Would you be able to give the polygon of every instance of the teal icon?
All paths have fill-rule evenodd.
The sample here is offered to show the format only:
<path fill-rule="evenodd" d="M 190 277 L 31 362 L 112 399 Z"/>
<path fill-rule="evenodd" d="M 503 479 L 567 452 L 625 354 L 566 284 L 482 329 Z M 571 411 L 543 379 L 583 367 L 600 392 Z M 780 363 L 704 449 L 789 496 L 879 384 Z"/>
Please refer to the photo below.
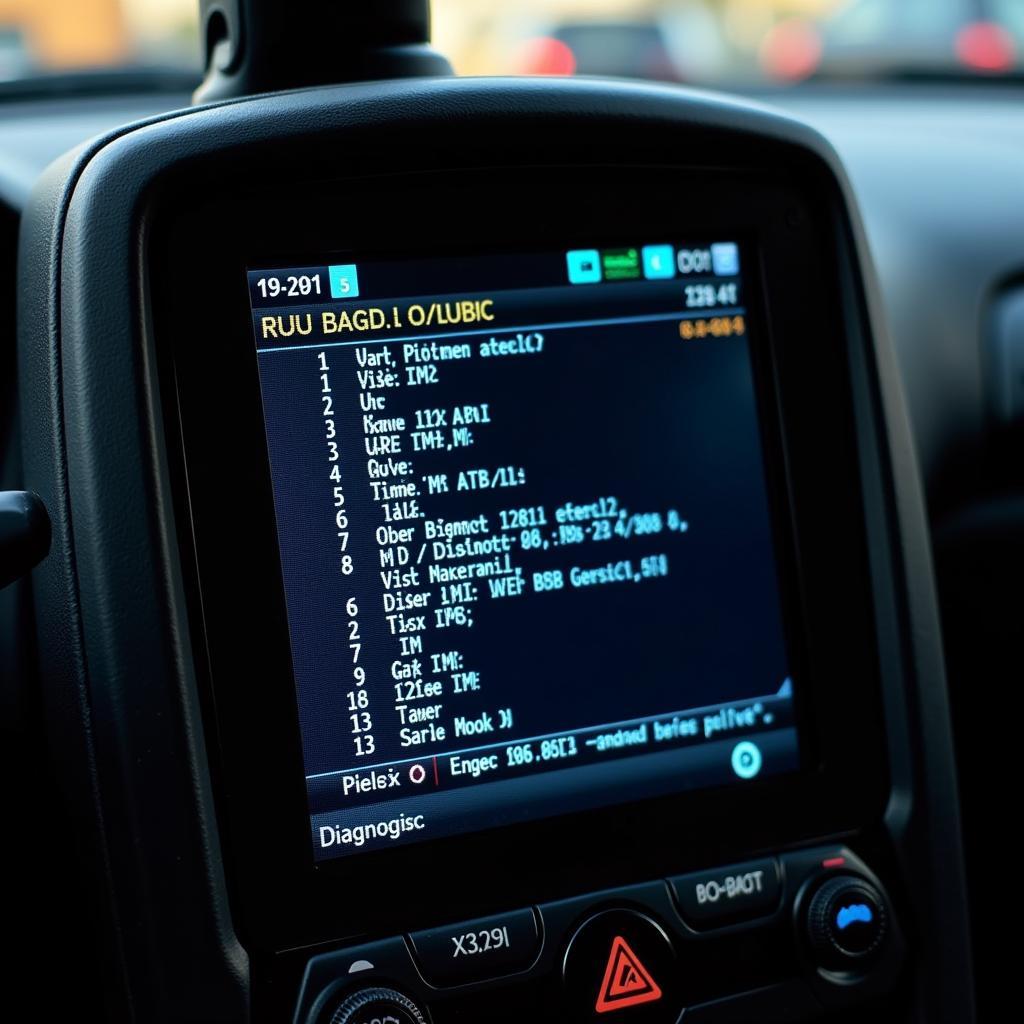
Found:
<path fill-rule="evenodd" d="M 739 274 L 740 270 L 739 248 L 737 244 L 732 242 L 719 242 L 711 245 L 712 268 L 715 275 L 724 276 L 733 276 Z"/>
<path fill-rule="evenodd" d="M 644 277 L 651 280 L 669 279 L 675 276 L 676 270 L 675 251 L 671 245 L 649 245 L 643 247 L 642 252 Z"/>
<path fill-rule="evenodd" d="M 346 265 L 332 265 L 328 267 L 331 297 L 335 299 L 342 299 L 359 297 L 359 289 L 357 267 L 353 264 Z"/>
<path fill-rule="evenodd" d="M 763 762 L 763 758 L 760 750 L 757 745 L 749 741 L 742 741 L 734 747 L 731 757 L 731 764 L 734 772 L 740 779 L 752 779 L 759 773 Z"/>
<path fill-rule="evenodd" d="M 601 265 L 599 252 L 595 249 L 589 250 L 575 250 L 567 252 L 567 267 L 570 284 L 582 284 L 597 283 L 601 281 L 602 277 Z"/>

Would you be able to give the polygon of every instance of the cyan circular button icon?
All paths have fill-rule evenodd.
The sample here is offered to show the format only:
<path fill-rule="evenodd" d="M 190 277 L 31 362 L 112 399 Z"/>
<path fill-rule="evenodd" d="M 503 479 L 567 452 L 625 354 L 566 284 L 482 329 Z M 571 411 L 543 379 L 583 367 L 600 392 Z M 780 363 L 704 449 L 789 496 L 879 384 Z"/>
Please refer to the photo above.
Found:
<path fill-rule="evenodd" d="M 762 767 L 763 759 L 761 752 L 757 745 L 749 741 L 744 741 L 737 744 L 732 751 L 731 760 L 732 767 L 736 775 L 742 779 L 750 779 L 755 777 Z"/>

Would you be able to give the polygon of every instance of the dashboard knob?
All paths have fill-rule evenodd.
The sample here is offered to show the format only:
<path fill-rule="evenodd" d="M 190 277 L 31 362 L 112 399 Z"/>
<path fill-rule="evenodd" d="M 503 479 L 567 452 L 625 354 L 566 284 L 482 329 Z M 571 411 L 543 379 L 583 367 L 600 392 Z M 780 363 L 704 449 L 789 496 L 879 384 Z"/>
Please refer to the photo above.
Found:
<path fill-rule="evenodd" d="M 385 988 L 373 987 L 360 990 L 351 994 L 339 1005 L 330 1018 L 330 1024 L 426 1024 L 426 1020 L 422 1012 L 413 1001 L 396 991 Z"/>
<path fill-rule="evenodd" d="M 877 887 L 863 879 L 851 876 L 842 876 L 831 879 L 819 888 L 809 903 L 806 916 L 808 937 L 822 967 L 837 969 L 854 969 L 872 956 L 882 945 L 888 932 L 888 912 L 886 899 Z"/>

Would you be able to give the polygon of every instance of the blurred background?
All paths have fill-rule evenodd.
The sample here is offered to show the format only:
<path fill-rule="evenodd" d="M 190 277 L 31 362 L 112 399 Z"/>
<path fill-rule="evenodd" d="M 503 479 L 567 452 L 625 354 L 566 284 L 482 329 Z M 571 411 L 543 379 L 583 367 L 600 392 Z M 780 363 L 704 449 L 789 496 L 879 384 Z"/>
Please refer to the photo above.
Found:
<path fill-rule="evenodd" d="M 599 74 L 740 88 L 755 83 L 793 84 L 810 78 L 856 80 L 901 77 L 941 79 L 1016 75 L 1021 70 L 1024 47 L 1024 0 L 434 0 L 434 40 L 461 74 Z M 149 67 L 199 69 L 198 0 L 0 0 L 0 81 L 71 71 Z"/>

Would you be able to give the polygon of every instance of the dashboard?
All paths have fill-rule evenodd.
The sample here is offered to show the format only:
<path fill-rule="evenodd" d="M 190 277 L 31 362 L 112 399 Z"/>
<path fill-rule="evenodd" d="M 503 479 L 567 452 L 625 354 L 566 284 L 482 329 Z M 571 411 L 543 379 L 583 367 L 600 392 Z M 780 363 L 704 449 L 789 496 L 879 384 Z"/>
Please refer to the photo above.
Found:
<path fill-rule="evenodd" d="M 854 1020 L 883 1006 L 892 1019 L 972 1020 L 967 895 L 929 524 L 915 458 L 919 454 L 935 521 L 977 480 L 950 452 L 985 445 L 986 368 L 951 342 L 940 368 L 962 411 L 955 428 L 919 376 L 894 211 L 865 202 L 877 278 L 847 176 L 829 145 L 798 121 L 740 102 L 636 85 L 495 82 L 362 85 L 220 104 L 115 132 L 50 168 L 23 207 L 18 303 L 24 478 L 51 512 L 54 551 L 35 573 L 34 615 L 44 638 L 38 664 L 70 742 L 60 755 L 67 791 L 104 808 L 86 855 L 106 861 L 120 963 L 140 1019 L 328 1022 L 558 1019 L 644 1021 Z M 1012 259 L 994 244 L 973 265 L 976 291 L 1012 280 Z M 862 200 L 878 188 L 850 133 L 848 166 Z M 842 117 L 805 100 L 809 121 Z"/>

